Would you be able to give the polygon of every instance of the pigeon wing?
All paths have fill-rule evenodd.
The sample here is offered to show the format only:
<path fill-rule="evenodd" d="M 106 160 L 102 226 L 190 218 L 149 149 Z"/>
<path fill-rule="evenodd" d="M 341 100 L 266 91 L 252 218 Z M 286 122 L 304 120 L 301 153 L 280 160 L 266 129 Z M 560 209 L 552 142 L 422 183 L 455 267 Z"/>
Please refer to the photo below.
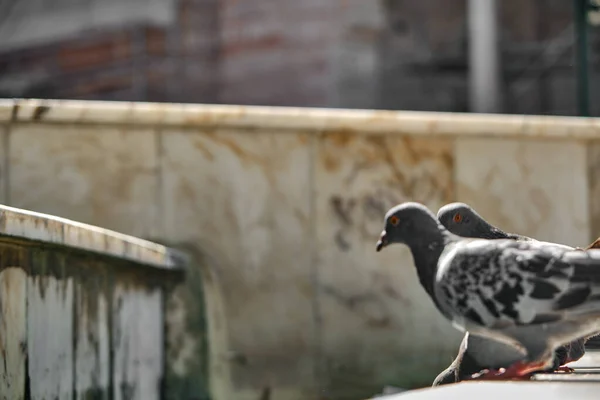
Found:
<path fill-rule="evenodd" d="M 515 325 L 525 325 L 549 322 L 561 319 L 566 312 L 587 313 L 600 311 L 600 304 L 591 305 L 590 301 L 597 302 L 596 287 L 600 281 L 600 251 L 579 252 L 566 250 L 540 243 L 504 240 L 458 243 L 441 257 L 435 287 L 437 300 L 441 308 L 453 321 L 462 326 L 475 325 L 493 329 Z"/>

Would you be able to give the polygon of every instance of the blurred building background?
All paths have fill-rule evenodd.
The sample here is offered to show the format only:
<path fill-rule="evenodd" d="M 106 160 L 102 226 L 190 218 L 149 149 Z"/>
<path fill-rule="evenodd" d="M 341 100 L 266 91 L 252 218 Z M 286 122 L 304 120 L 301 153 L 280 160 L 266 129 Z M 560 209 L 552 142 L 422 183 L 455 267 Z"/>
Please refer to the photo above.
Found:
<path fill-rule="evenodd" d="M 173 102 L 185 102 L 449 111 L 469 111 L 468 92 L 468 24 L 466 0 L 378 1 L 350 0 L 53 0 L 5 0 L 0 3 L 0 97 L 21 97 Z M 510 113 L 574 115 L 577 111 L 574 55 L 573 2 L 561 0 L 503 0 L 498 3 L 502 111 Z M 591 71 L 598 67 L 597 48 L 600 43 L 596 28 L 590 30 Z M 600 115 L 600 101 L 595 101 L 600 83 L 591 79 L 591 115 Z"/>
<path fill-rule="evenodd" d="M 512 116 L 450 115 L 374 112 L 368 109 L 495 112 L 522 114 L 600 115 L 600 79 L 596 79 L 600 38 L 592 17 L 587 44 L 582 34 L 584 0 L 129 0 L 0 0 L 0 97 L 360 108 L 367 111 L 260 109 L 223 107 L 22 100 L 0 101 L 0 203 L 85 222 L 185 250 L 192 257 L 184 280 L 166 293 L 134 298 L 123 314 L 127 336 L 112 316 L 97 317 L 111 334 L 99 334 L 97 354 L 86 355 L 84 343 L 90 341 L 70 316 L 82 295 L 54 297 L 29 314 L 30 300 L 3 304 L 22 304 L 20 325 L 28 343 L 45 343 L 46 337 L 62 339 L 50 356 L 34 346 L 17 369 L 26 383 L 12 388 L 50 387 L 56 393 L 111 393 L 116 400 L 137 389 L 140 398 L 190 399 L 239 400 L 358 400 L 379 392 L 386 384 L 406 388 L 429 386 L 436 375 L 452 361 L 462 335 L 443 318 L 417 282 L 410 251 L 401 247 L 376 255 L 374 245 L 381 232 L 381 216 L 393 205 L 406 200 L 421 201 L 433 210 L 451 201 L 469 202 L 491 222 L 509 231 L 578 247 L 591 242 L 600 233 L 600 141 L 596 120 Z M 45 309 L 55 310 L 62 333 L 48 336 L 44 328 L 56 320 Z M 83 358 L 98 367 L 75 374 Z M 591 113 L 584 109 L 581 93 L 590 92 Z M 156 311 L 164 312 L 163 330 L 156 323 Z M 591 66 L 590 80 L 582 78 L 583 64 Z"/>

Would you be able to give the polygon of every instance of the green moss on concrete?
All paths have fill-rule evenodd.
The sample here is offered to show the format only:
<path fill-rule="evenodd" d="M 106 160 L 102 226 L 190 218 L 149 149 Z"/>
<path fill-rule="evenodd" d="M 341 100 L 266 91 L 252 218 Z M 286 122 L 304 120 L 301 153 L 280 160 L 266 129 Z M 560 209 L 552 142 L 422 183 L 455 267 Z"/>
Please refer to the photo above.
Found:
<path fill-rule="evenodd" d="M 165 298 L 165 316 L 170 313 L 183 312 L 183 326 L 166 326 L 166 365 L 164 389 L 164 399 L 169 400 L 210 400 L 208 357 L 209 352 L 207 320 L 204 293 L 203 269 L 207 268 L 205 258 L 192 244 L 166 244 L 172 247 L 185 251 L 192 259 L 185 273 L 185 279 L 173 285 L 167 290 Z M 192 348 L 183 348 L 184 344 L 188 345 L 192 342 Z M 175 364 L 179 365 L 176 372 Z M 180 336 L 174 337 L 177 332 Z"/>

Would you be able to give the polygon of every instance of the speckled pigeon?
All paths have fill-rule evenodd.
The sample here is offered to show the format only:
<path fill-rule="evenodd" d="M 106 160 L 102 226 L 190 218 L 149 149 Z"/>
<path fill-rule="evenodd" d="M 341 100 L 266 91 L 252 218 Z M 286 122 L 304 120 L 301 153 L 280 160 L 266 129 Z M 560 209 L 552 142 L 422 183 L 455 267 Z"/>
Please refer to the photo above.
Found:
<path fill-rule="evenodd" d="M 494 342 L 489 339 L 472 336 L 466 333 L 456 358 L 451 365 L 434 380 L 434 385 L 458 382 L 484 369 L 496 369 L 507 366 L 505 359 L 514 359 L 519 354 L 509 355 L 515 352 L 513 348 L 502 343 Z M 456 202 L 448 204 L 439 209 L 437 216 L 439 221 L 452 233 L 465 237 L 490 238 L 505 238 L 517 240 L 534 241 L 536 240 L 520 235 L 505 232 L 485 221 L 475 210 L 465 203 Z M 579 360 L 585 353 L 585 343 L 588 338 L 581 338 L 556 350 L 555 361 L 552 370 L 572 371 L 572 369 L 562 365 Z M 587 247 L 586 249 L 599 247 L 600 238 Z"/>
<path fill-rule="evenodd" d="M 600 331 L 600 250 L 579 251 L 534 241 L 522 241 L 510 239 L 484 239 L 460 237 L 448 231 L 428 208 L 419 203 L 407 202 L 391 208 L 385 215 L 385 227 L 376 246 L 377 252 L 394 242 L 407 245 L 411 251 L 420 282 L 440 312 L 460 330 L 479 336 L 502 342 L 524 351 L 525 357 L 504 369 L 488 371 L 479 378 L 494 379 L 522 378 L 533 372 L 544 370 L 552 366 L 554 350 L 565 344 Z"/>

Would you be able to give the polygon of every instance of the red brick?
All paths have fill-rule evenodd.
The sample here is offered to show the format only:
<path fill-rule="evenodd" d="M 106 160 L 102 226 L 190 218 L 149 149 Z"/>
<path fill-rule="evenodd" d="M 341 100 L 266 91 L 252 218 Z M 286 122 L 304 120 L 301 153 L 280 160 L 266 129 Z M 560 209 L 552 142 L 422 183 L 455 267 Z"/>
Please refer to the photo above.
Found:
<path fill-rule="evenodd" d="M 221 51 L 221 55 L 224 57 L 230 57 L 242 53 L 247 53 L 258 52 L 268 50 L 275 50 L 283 47 L 284 40 L 282 36 L 278 34 L 270 34 L 254 40 L 237 41 L 226 44 Z"/>
<path fill-rule="evenodd" d="M 212 28 L 218 26 L 218 20 L 217 22 L 219 6 L 217 2 L 197 3 L 193 3 L 183 0 L 180 6 L 177 18 L 179 22 L 180 26 L 192 25 L 200 29 Z"/>
<path fill-rule="evenodd" d="M 71 90 L 66 94 L 76 96 L 83 96 L 127 89 L 132 86 L 132 75 L 119 75 L 117 76 L 99 77 L 95 79 L 87 80 L 83 83 L 73 85 Z"/>
<path fill-rule="evenodd" d="M 110 34 L 103 38 L 91 41 L 62 45 L 58 53 L 58 62 L 59 66 L 62 70 L 71 72 L 80 71 L 94 67 L 99 67 L 116 61 L 125 59 L 131 56 L 131 38 L 129 34 L 125 33 L 117 33 L 115 34 Z"/>
<path fill-rule="evenodd" d="M 166 54 L 167 44 L 167 35 L 165 29 L 162 28 L 152 27 L 145 28 L 145 32 L 146 50 L 147 54 L 154 56 L 161 56 Z"/>
<path fill-rule="evenodd" d="M 220 44 L 217 37 L 213 34 L 199 31 L 195 29 L 187 29 L 182 32 L 181 42 L 182 40 L 183 54 L 189 56 L 195 56 L 212 53 L 212 52 L 217 50 Z"/>

